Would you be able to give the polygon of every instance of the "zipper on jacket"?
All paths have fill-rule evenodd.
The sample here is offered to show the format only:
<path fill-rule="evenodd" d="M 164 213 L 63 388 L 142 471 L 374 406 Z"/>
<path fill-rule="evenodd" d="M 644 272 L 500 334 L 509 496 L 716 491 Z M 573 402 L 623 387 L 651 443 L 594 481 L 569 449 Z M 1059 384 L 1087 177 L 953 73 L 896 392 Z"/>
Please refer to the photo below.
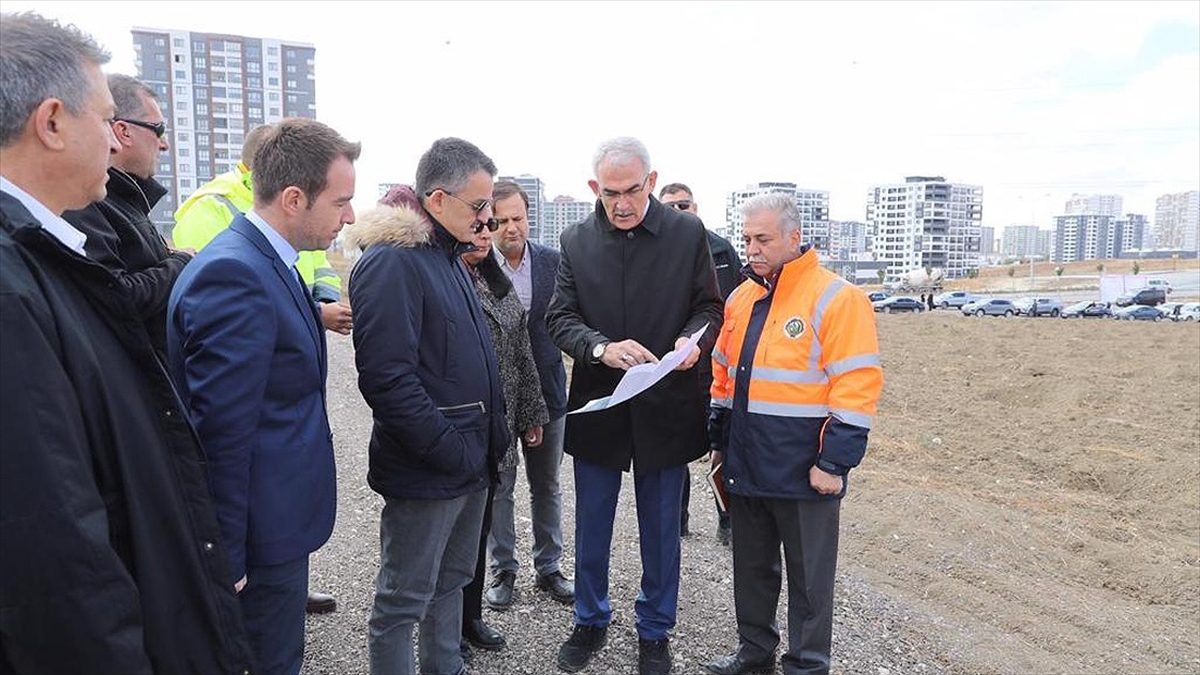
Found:
<path fill-rule="evenodd" d="M 453 412 L 478 408 L 481 413 L 486 414 L 486 408 L 482 401 L 450 406 L 439 406 L 437 409 L 441 412 Z"/>

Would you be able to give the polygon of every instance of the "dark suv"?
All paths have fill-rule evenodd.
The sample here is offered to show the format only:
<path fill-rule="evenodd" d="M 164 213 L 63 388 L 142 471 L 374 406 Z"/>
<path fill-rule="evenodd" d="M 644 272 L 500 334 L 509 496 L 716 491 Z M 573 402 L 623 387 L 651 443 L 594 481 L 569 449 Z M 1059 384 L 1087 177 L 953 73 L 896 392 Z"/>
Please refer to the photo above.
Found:
<path fill-rule="evenodd" d="M 1134 305 L 1156 306 L 1166 302 L 1166 294 L 1164 289 L 1160 288 L 1143 288 L 1133 293 L 1125 294 L 1119 297 L 1115 303 L 1118 306 L 1123 307 Z"/>

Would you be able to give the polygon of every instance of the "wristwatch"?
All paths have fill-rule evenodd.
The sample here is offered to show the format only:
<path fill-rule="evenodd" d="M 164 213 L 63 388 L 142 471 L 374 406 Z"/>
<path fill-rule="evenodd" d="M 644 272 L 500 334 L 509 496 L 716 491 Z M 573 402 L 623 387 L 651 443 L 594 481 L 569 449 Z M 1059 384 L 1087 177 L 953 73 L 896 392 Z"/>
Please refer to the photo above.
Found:
<path fill-rule="evenodd" d="M 606 341 L 598 343 L 592 348 L 591 355 L 592 364 L 599 364 L 609 342 Z"/>

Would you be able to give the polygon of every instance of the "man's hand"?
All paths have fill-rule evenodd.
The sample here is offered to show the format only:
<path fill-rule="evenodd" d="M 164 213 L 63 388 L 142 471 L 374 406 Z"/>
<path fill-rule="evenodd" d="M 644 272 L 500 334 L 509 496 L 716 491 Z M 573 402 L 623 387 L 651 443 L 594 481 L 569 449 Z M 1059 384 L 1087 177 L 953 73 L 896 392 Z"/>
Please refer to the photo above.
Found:
<path fill-rule="evenodd" d="M 243 577 L 235 583 L 235 593 L 239 593 L 243 590 L 247 583 L 247 576 L 243 574 Z"/>
<path fill-rule="evenodd" d="M 523 442 L 526 449 L 540 446 L 543 440 L 543 428 L 540 426 L 535 426 L 525 431 L 522 435 Z"/>
<path fill-rule="evenodd" d="M 693 346 L 691 351 L 682 363 L 674 369 L 680 371 L 687 370 L 691 368 L 698 362 L 701 352 L 698 346 Z M 685 337 L 681 337 L 676 340 L 675 345 L 676 350 L 680 349 L 689 339 Z"/>
<path fill-rule="evenodd" d="M 813 489 L 820 494 L 827 495 L 836 495 L 842 491 L 844 484 L 844 477 L 827 473 L 814 465 L 810 470 L 809 474 L 810 484 Z"/>
<path fill-rule="evenodd" d="M 626 370 L 644 363 L 658 363 L 658 358 L 651 352 L 634 340 L 630 339 L 618 342 L 611 342 L 607 345 L 601 358 L 601 362 L 611 368 Z"/>
<path fill-rule="evenodd" d="M 320 307 L 322 322 L 326 329 L 345 335 L 350 334 L 353 326 L 351 308 L 346 304 L 339 302 L 330 302 L 328 303 L 320 303 Z"/>

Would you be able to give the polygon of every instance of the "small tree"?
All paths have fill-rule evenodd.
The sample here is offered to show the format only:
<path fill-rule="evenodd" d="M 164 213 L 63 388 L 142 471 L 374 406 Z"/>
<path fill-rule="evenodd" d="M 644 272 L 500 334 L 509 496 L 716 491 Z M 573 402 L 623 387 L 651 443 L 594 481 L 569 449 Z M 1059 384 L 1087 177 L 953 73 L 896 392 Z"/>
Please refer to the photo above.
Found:
<path fill-rule="evenodd" d="M 1015 278 L 1014 280 L 1015 272 L 1015 266 L 1010 265 L 1007 270 L 1007 276 L 1012 280 L 1013 286 L 1014 291 L 1015 289 Z"/>
<path fill-rule="evenodd" d="M 1105 270 L 1105 265 L 1103 262 L 1099 262 L 1101 263 L 1097 264 L 1096 269 L 1099 274 L 1103 275 Z"/>
<path fill-rule="evenodd" d="M 1134 276 L 1138 275 L 1141 269 L 1140 262 L 1141 261 L 1135 260 L 1132 266 L 1132 272 Z"/>
<path fill-rule="evenodd" d="M 1061 277 L 1066 269 L 1061 265 L 1057 265 L 1054 270 L 1054 273 L 1057 279 L 1059 279 L 1058 285 L 1061 287 Z"/>
<path fill-rule="evenodd" d="M 877 271 L 877 275 L 880 284 L 884 284 L 883 283 L 887 272 L 883 269 L 879 269 Z"/>

